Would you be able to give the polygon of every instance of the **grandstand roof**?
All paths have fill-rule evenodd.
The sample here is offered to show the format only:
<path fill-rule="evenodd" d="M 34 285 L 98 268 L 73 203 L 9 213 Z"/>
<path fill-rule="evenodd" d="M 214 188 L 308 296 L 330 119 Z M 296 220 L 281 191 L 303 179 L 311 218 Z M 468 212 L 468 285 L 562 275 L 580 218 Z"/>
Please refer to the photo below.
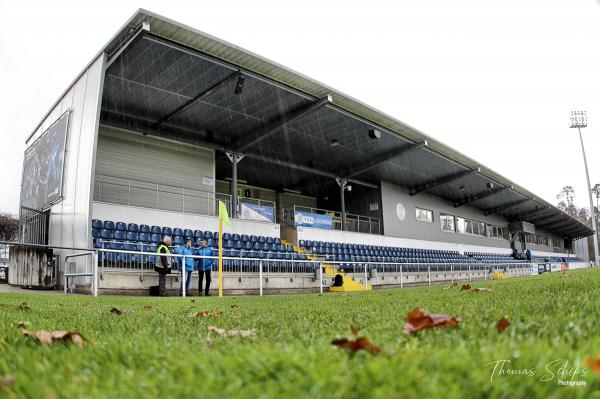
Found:
<path fill-rule="evenodd" d="M 514 220 L 525 220 L 567 238 L 578 238 L 594 234 L 589 227 L 485 166 L 414 128 L 349 96 L 276 63 L 207 34 L 140 8 L 103 50 L 108 54 L 101 118 L 103 123 L 201 144 L 223 151 L 235 150 L 248 155 L 241 165 L 247 175 L 259 180 L 267 174 L 272 183 L 283 189 L 305 184 L 308 191 L 307 175 L 320 175 L 330 180 L 335 176 L 349 176 L 355 183 L 373 187 L 381 180 L 407 187 L 414 193 L 425 191 L 453 202 L 458 207 L 466 204 Z M 367 131 L 377 129 L 383 134 L 379 140 L 370 140 Z M 242 96 L 234 93 L 240 75 L 244 77 Z M 143 29 L 142 22 L 149 23 L 149 30 Z"/>

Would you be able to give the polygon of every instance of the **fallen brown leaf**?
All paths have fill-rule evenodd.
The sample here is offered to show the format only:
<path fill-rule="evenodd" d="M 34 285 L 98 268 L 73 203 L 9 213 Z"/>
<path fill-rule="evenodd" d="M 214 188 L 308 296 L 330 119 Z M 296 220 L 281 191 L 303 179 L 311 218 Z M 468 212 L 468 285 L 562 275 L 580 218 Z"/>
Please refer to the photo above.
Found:
<path fill-rule="evenodd" d="M 0 303 L 0 307 L 3 308 L 9 308 L 9 305 L 8 304 Z"/>
<path fill-rule="evenodd" d="M 152 306 L 150 305 L 145 305 L 144 308 L 144 310 L 148 310 L 152 309 Z"/>
<path fill-rule="evenodd" d="M 416 308 L 407 314 L 404 328 L 404 332 L 408 334 L 413 334 L 422 330 L 438 327 L 444 327 L 459 326 L 460 318 L 451 317 L 445 314 L 429 314 L 424 310 L 420 308 Z"/>
<path fill-rule="evenodd" d="M 352 323 L 350 323 L 349 328 L 350 326 L 350 330 L 353 336 L 357 336 L 359 331 L 359 327 Z"/>
<path fill-rule="evenodd" d="M 13 375 L 6 375 L 1 377 L 0 378 L 0 389 L 4 389 L 9 387 L 13 384 L 15 380 L 15 376 Z"/>
<path fill-rule="evenodd" d="M 50 332 L 43 330 L 37 331 L 34 336 L 30 331 L 26 329 L 24 323 L 19 323 L 19 326 L 23 335 L 28 337 L 33 336 L 40 344 L 45 345 L 52 345 L 56 341 L 72 342 L 79 347 L 83 348 L 85 344 L 83 337 L 79 333 L 64 331 L 54 331 Z"/>
<path fill-rule="evenodd" d="M 86 301 L 83 305 L 83 306 L 88 307 L 92 305 L 93 304 L 89 301 Z"/>
<path fill-rule="evenodd" d="M 354 353 L 359 350 L 364 350 L 374 355 L 375 355 L 381 352 L 381 347 L 371 342 L 365 337 L 359 337 L 354 340 L 350 340 L 346 338 L 332 340 L 331 344 L 337 346 L 347 349 L 352 353 Z"/>
<path fill-rule="evenodd" d="M 209 333 L 213 332 L 218 334 L 219 336 L 224 337 L 236 337 L 234 336 L 247 337 L 252 336 L 256 334 L 256 329 L 246 330 L 232 330 L 228 331 L 217 327 L 215 326 L 210 326 L 209 325 L 208 330 Z"/>
<path fill-rule="evenodd" d="M 589 357 L 591 358 L 587 358 L 585 364 L 590 367 L 593 372 L 600 375 L 600 358 L 593 358 Z"/>
<path fill-rule="evenodd" d="M 30 310 L 30 308 L 27 302 L 22 302 L 18 307 L 19 310 L 23 310 L 25 311 Z"/>
<path fill-rule="evenodd" d="M 451 285 L 451 286 L 443 288 L 444 290 L 453 288 L 457 286 L 457 282 L 453 282 Z"/>
<path fill-rule="evenodd" d="M 196 301 L 197 300 L 193 299 L 192 298 L 191 303 L 195 303 Z"/>
<path fill-rule="evenodd" d="M 497 331 L 500 332 L 504 331 L 510 324 L 510 323 L 507 317 L 505 316 L 504 316 L 497 322 L 496 327 Z"/>
<path fill-rule="evenodd" d="M 189 317 L 216 317 L 220 315 L 221 313 L 220 311 L 214 310 L 212 311 L 205 311 L 193 312 L 189 314 Z"/>
<path fill-rule="evenodd" d="M 115 307 L 112 307 L 110 311 L 112 313 L 118 315 L 122 315 L 123 313 L 122 311 Z"/>
<path fill-rule="evenodd" d="M 473 288 L 469 285 L 471 284 L 463 284 L 461 288 L 461 291 L 468 291 L 472 289 Z"/>
<path fill-rule="evenodd" d="M 230 305 L 230 308 L 236 308 L 239 306 L 235 304 L 232 305 Z"/>
<path fill-rule="evenodd" d="M 492 291 L 492 288 L 490 287 L 481 287 L 479 288 L 473 288 L 470 290 L 468 291 L 477 292 L 488 292 Z"/>

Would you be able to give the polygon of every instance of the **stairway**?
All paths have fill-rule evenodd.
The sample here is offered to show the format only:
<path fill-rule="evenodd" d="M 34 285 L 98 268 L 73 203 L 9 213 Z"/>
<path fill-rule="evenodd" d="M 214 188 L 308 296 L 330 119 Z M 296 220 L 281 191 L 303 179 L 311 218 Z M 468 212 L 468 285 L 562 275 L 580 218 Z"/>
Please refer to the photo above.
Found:
<path fill-rule="evenodd" d="M 332 279 L 338 274 L 342 275 L 343 281 L 343 285 L 338 287 L 330 287 L 330 292 L 348 292 L 365 291 L 365 286 L 356 281 L 351 277 L 340 271 L 336 265 L 332 265 L 327 263 L 321 263 L 324 270 L 324 276 L 328 278 Z M 299 253 L 306 254 L 308 259 L 314 261 L 316 260 L 316 256 L 305 252 L 302 248 L 292 244 L 285 240 L 281 240 L 285 245 L 291 244 L 296 252 Z M 367 284 L 366 290 L 372 290 L 372 284 Z"/>

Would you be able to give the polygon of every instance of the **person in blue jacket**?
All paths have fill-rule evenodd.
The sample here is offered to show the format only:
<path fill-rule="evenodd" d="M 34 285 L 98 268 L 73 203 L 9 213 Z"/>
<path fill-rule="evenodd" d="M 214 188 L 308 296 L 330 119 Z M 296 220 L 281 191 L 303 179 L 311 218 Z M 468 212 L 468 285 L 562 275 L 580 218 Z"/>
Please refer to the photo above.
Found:
<path fill-rule="evenodd" d="M 213 263 L 214 263 L 212 258 L 202 258 L 198 260 L 199 283 L 198 284 L 199 295 L 201 296 L 202 292 L 203 278 L 207 279 L 206 280 L 206 284 L 204 292 L 206 296 L 210 296 L 209 291 L 210 284 L 211 280 L 211 271 Z M 207 242 L 206 239 L 202 239 L 200 248 L 198 250 L 198 256 L 213 256 L 213 251 L 212 247 L 207 246 Z"/>
<path fill-rule="evenodd" d="M 186 257 L 185 260 L 186 284 L 185 283 L 186 296 L 189 295 L 189 291 L 190 283 L 195 264 L 195 259 L 191 257 Z M 185 246 L 180 246 L 178 250 L 178 254 L 183 255 L 188 255 L 193 256 L 194 252 L 191 246 L 191 239 L 186 239 Z M 181 267 L 183 262 L 183 258 L 178 258 L 179 264 Z M 180 288 L 179 295 L 182 296 L 183 280 Z"/>

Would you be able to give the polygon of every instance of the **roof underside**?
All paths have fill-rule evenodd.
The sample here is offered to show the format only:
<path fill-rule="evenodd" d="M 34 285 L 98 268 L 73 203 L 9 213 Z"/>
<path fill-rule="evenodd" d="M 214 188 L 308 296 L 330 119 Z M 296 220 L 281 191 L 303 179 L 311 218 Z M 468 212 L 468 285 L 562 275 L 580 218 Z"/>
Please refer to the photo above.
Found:
<path fill-rule="evenodd" d="M 243 179 L 279 188 L 302 188 L 303 192 L 314 194 L 322 184 L 336 184 L 327 174 L 341 176 L 359 165 L 368 165 L 378 158 L 381 162 L 351 177 L 359 184 L 375 184 L 386 181 L 415 190 L 437 184 L 426 191 L 460 205 L 461 201 L 480 209 L 499 214 L 510 220 L 525 220 L 540 225 L 564 221 L 557 230 L 550 225 L 546 229 L 564 237 L 577 238 L 593 234 L 591 229 L 484 166 L 414 129 L 345 95 L 274 63 L 210 36 L 146 11 L 139 11 L 106 49 L 109 55 L 144 21 L 149 23 L 150 31 L 137 37 L 112 59 L 106 72 L 101 115 L 102 123 L 205 145 L 220 150 L 240 150 L 247 155 L 240 167 Z M 388 154 L 403 151 L 423 139 L 428 146 L 394 158 Z M 239 74 L 244 76 L 243 90 L 239 95 L 234 92 Z M 444 179 L 480 167 L 479 172 L 466 174 L 443 184 Z M 379 129 L 382 133 L 380 140 L 369 139 L 369 129 Z M 226 168 L 230 164 L 222 154 L 217 157 L 218 167 Z M 490 182 L 494 188 L 508 187 L 489 196 Z M 311 169 L 326 172 L 315 179 Z M 331 96 L 332 102 L 316 102 L 327 95 Z M 537 209 L 549 209 L 542 217 L 535 213 Z"/>

